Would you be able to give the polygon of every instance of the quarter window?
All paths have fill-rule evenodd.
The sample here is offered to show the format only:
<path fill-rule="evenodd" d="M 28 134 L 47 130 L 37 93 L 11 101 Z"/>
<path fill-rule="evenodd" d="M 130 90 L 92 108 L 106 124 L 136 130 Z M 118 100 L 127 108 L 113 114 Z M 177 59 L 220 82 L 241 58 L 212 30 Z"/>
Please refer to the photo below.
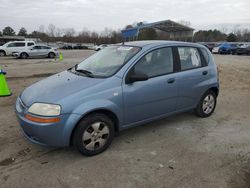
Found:
<path fill-rule="evenodd" d="M 181 70 L 185 70 L 192 69 L 199 67 L 201 67 L 201 58 L 199 52 L 197 48 L 189 47 L 178 47 L 179 57 L 180 55 Z"/>
<path fill-rule="evenodd" d="M 205 60 L 205 65 L 208 65 L 209 59 L 209 55 L 206 49 L 202 48 L 200 48 Z"/>
<path fill-rule="evenodd" d="M 168 48 L 163 48 L 152 51 L 144 56 L 145 57 L 142 57 L 134 67 L 134 71 L 136 72 L 140 72 L 148 75 L 148 77 L 153 77 L 162 75 L 170 73 L 174 72 L 173 71 L 173 61 L 172 48 L 170 47 L 166 47 Z"/>

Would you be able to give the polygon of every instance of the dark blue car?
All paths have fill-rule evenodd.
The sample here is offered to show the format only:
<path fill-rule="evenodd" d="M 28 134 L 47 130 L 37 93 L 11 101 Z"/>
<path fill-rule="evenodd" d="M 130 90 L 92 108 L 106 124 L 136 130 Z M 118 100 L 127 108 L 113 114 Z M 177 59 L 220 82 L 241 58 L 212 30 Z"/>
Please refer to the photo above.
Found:
<path fill-rule="evenodd" d="M 212 51 L 213 53 L 224 54 L 232 54 L 233 52 L 237 47 L 237 46 L 236 44 L 222 43 L 224 44 L 220 44 L 214 47 Z"/>

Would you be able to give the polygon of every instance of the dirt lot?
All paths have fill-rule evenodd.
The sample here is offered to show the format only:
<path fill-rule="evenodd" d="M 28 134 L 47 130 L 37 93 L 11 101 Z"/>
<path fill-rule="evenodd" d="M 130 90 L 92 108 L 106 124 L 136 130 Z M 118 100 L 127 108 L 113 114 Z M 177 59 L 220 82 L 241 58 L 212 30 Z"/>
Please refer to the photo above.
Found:
<path fill-rule="evenodd" d="M 9 85 L 13 93 L 11 97 L 0 98 L 0 187 L 131 187 L 217 187 L 250 188 L 250 182 L 250 61 L 250 56 L 215 55 L 215 60 L 219 67 L 221 88 L 216 111 L 210 118 L 202 119 L 191 113 L 180 114 L 175 116 L 121 132 L 114 140 L 110 148 L 102 154 L 94 157 L 86 157 L 82 156 L 71 148 L 60 149 L 52 148 L 46 148 L 32 144 L 25 139 L 19 130 L 19 126 L 15 117 L 14 110 L 15 99 L 25 87 L 49 75 L 63 70 L 72 66 L 79 61 L 94 52 L 90 51 L 74 51 L 63 51 L 64 57 L 63 62 L 46 59 L 37 59 L 19 60 L 8 57 L 0 57 L 0 64 L 8 73 L 7 77 Z"/>

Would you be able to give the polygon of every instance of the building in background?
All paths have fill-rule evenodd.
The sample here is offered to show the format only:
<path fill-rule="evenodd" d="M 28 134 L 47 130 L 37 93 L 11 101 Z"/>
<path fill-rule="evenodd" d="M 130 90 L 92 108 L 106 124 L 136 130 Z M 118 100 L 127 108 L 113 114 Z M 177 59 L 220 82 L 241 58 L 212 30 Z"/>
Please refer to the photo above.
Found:
<path fill-rule="evenodd" d="M 40 42 L 42 41 L 38 38 L 26 38 L 23 36 L 12 36 L 2 35 L 4 36 L 0 36 L 0 46 L 8 42 L 13 41 L 26 41 L 24 40 L 29 41 Z"/>
<path fill-rule="evenodd" d="M 194 29 L 190 27 L 181 24 L 170 20 L 163 20 L 165 21 L 153 22 L 155 23 L 140 24 L 135 27 L 133 27 L 122 30 L 122 36 L 125 41 L 136 40 L 148 40 L 146 39 L 153 40 L 158 39 L 167 40 L 188 41 L 192 41 L 193 37 L 193 33 Z"/>
<path fill-rule="evenodd" d="M 25 37 L 23 36 L 12 36 L 2 35 L 4 36 L 0 36 L 0 45 L 2 45 L 10 41 L 24 41 L 25 39 Z"/>

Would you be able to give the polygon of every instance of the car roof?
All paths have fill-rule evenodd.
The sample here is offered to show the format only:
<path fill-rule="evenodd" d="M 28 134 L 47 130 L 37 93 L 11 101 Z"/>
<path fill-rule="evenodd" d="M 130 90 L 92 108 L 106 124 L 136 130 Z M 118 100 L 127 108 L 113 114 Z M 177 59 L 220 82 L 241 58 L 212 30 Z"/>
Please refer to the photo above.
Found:
<path fill-rule="evenodd" d="M 51 46 L 40 44 L 36 44 L 33 46 L 42 46 L 47 47 L 51 47 Z"/>
<path fill-rule="evenodd" d="M 31 42 L 36 43 L 33 41 L 8 41 L 11 42 Z"/>
<path fill-rule="evenodd" d="M 143 41 L 138 41 L 124 42 L 124 45 L 140 47 L 150 46 L 149 45 L 153 47 L 153 46 L 166 45 L 188 45 L 200 47 L 202 47 L 204 46 L 197 43 L 183 42 L 178 41 L 174 41 L 158 40 L 145 40 Z"/>

